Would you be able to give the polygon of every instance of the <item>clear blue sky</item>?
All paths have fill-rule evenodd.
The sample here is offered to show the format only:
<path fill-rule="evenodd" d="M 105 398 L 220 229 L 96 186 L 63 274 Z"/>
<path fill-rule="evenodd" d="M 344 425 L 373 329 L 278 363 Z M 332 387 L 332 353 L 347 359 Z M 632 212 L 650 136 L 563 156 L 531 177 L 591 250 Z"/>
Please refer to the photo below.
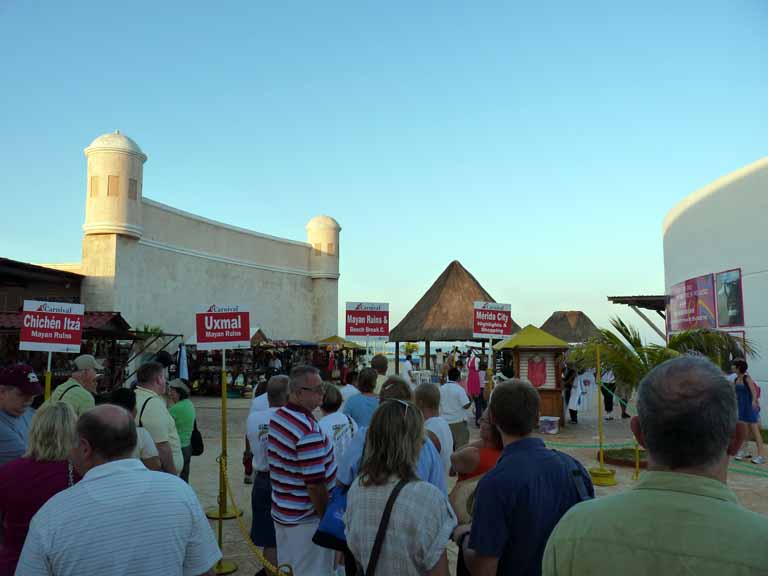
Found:
<path fill-rule="evenodd" d="M 582 309 L 601 325 L 615 312 L 635 322 L 630 310 L 606 304 L 605 295 L 663 292 L 662 219 L 669 209 L 693 190 L 764 155 L 768 142 L 768 4 L 763 0 L 604 2 L 183 2 L 55 2 L 0 0 L 0 182 L 4 215 L 0 229 L 1 256 L 34 262 L 79 260 L 86 185 L 84 149 L 94 137 L 117 128 L 136 140 L 149 156 L 144 177 L 145 196 L 208 217 L 263 232 L 303 240 L 305 223 L 315 214 L 329 213 L 343 224 L 341 300 L 391 301 L 393 321 L 401 318 L 452 259 L 459 259 L 498 301 L 509 302 L 518 323 L 542 323 L 553 310 Z"/>

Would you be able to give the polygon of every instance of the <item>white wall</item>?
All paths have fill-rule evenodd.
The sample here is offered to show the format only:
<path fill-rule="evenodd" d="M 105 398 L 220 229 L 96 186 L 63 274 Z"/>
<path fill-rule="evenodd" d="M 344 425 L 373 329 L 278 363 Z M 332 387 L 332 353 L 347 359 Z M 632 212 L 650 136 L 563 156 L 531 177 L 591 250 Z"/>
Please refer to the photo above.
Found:
<path fill-rule="evenodd" d="M 198 306 L 216 303 L 246 305 L 251 313 L 251 324 L 260 326 L 270 338 L 315 340 L 335 333 L 338 320 L 338 280 L 325 273 L 319 280 L 310 268 L 312 247 L 307 243 L 281 239 L 218 223 L 145 199 L 143 209 L 144 232 L 141 239 L 108 234 L 88 235 L 84 238 L 82 273 L 87 275 L 83 287 L 83 298 L 89 310 L 119 310 L 131 326 L 158 325 L 167 333 L 182 333 L 187 340 L 194 332 L 194 316 Z"/>
<path fill-rule="evenodd" d="M 665 288 L 668 294 L 672 285 L 697 276 L 738 268 L 742 268 L 742 278 L 746 337 L 753 341 L 762 357 L 749 359 L 750 372 L 761 387 L 764 407 L 768 406 L 768 157 L 720 179 L 691 195 L 669 212 L 664 223 Z M 763 425 L 768 425 L 768 408 L 764 408 L 762 412 Z"/>

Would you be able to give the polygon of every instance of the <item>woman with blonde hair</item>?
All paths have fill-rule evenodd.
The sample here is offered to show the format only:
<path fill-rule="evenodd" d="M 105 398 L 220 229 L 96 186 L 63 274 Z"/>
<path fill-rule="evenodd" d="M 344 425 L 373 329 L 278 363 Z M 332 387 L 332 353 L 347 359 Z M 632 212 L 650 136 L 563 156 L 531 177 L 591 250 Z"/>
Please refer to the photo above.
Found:
<path fill-rule="evenodd" d="M 456 519 L 445 494 L 432 484 L 417 479 L 416 465 L 425 437 L 422 414 L 412 402 L 396 399 L 383 399 L 380 406 L 375 412 L 367 432 L 363 459 L 359 475 L 354 481 L 349 491 L 345 520 L 347 545 L 368 576 L 372 576 L 376 571 L 380 574 L 447 576 L 449 572 L 446 551 L 448 540 L 456 524 Z"/>
<path fill-rule="evenodd" d="M 0 547 L 0 576 L 13 576 L 27 533 L 31 519 L 43 504 L 57 493 L 73 485 L 76 481 L 74 469 L 68 458 L 76 439 L 76 415 L 72 408 L 64 402 L 44 403 L 32 418 L 27 452 L 23 456 L 0 467 L 0 515 L 2 519 L 2 536 Z"/>

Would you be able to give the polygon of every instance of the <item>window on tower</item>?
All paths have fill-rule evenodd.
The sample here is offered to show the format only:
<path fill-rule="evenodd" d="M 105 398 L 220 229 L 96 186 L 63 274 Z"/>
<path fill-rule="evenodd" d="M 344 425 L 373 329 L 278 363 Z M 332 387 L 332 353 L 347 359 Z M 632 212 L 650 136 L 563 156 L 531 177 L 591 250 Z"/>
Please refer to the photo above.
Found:
<path fill-rule="evenodd" d="M 335 247 L 334 243 L 328 243 L 327 248 L 327 254 L 331 256 L 332 256 L 336 253 L 334 253 Z"/>
<path fill-rule="evenodd" d="M 99 189 L 98 184 L 99 184 L 97 176 L 91 176 L 90 181 L 90 197 L 97 197 L 99 192 Z"/>
<path fill-rule="evenodd" d="M 314 246 L 314 250 L 315 256 L 320 256 L 322 253 L 322 244 L 320 243 L 315 243 Z"/>
<path fill-rule="evenodd" d="M 129 179 L 129 185 L 128 194 L 129 198 L 133 200 L 137 200 L 138 194 L 138 181 L 135 179 Z"/>
<path fill-rule="evenodd" d="M 107 196 L 112 196 L 116 197 L 119 196 L 119 176 L 113 175 L 108 175 L 108 185 Z"/>

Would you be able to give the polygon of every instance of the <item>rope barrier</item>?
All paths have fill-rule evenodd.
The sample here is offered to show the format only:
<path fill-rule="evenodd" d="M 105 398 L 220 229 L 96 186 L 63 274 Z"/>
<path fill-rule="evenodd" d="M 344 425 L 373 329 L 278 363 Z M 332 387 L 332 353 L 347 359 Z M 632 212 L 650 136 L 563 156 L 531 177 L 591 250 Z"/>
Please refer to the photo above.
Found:
<path fill-rule="evenodd" d="M 752 468 L 748 466 L 739 464 L 731 464 L 729 467 L 729 471 L 737 473 L 761 477 L 768 478 L 768 471 Z"/>
<path fill-rule="evenodd" d="M 264 569 L 270 574 L 274 576 L 293 576 L 293 570 L 291 566 L 287 564 L 276 566 L 270 563 L 263 553 L 252 541 L 248 530 L 243 519 L 243 514 L 236 517 L 238 527 L 242 535 L 249 547 L 254 553 Z M 229 481 L 228 468 L 225 463 L 223 467 L 224 475 L 224 479 L 228 489 L 228 494 L 230 502 L 233 508 L 239 509 L 235 500 L 233 490 Z"/>
<path fill-rule="evenodd" d="M 575 444 L 556 442 L 545 441 L 545 443 L 548 447 L 563 448 L 600 448 L 600 444 Z M 629 442 L 602 444 L 603 448 L 629 448 L 634 447 L 634 442 L 628 441 Z"/>

